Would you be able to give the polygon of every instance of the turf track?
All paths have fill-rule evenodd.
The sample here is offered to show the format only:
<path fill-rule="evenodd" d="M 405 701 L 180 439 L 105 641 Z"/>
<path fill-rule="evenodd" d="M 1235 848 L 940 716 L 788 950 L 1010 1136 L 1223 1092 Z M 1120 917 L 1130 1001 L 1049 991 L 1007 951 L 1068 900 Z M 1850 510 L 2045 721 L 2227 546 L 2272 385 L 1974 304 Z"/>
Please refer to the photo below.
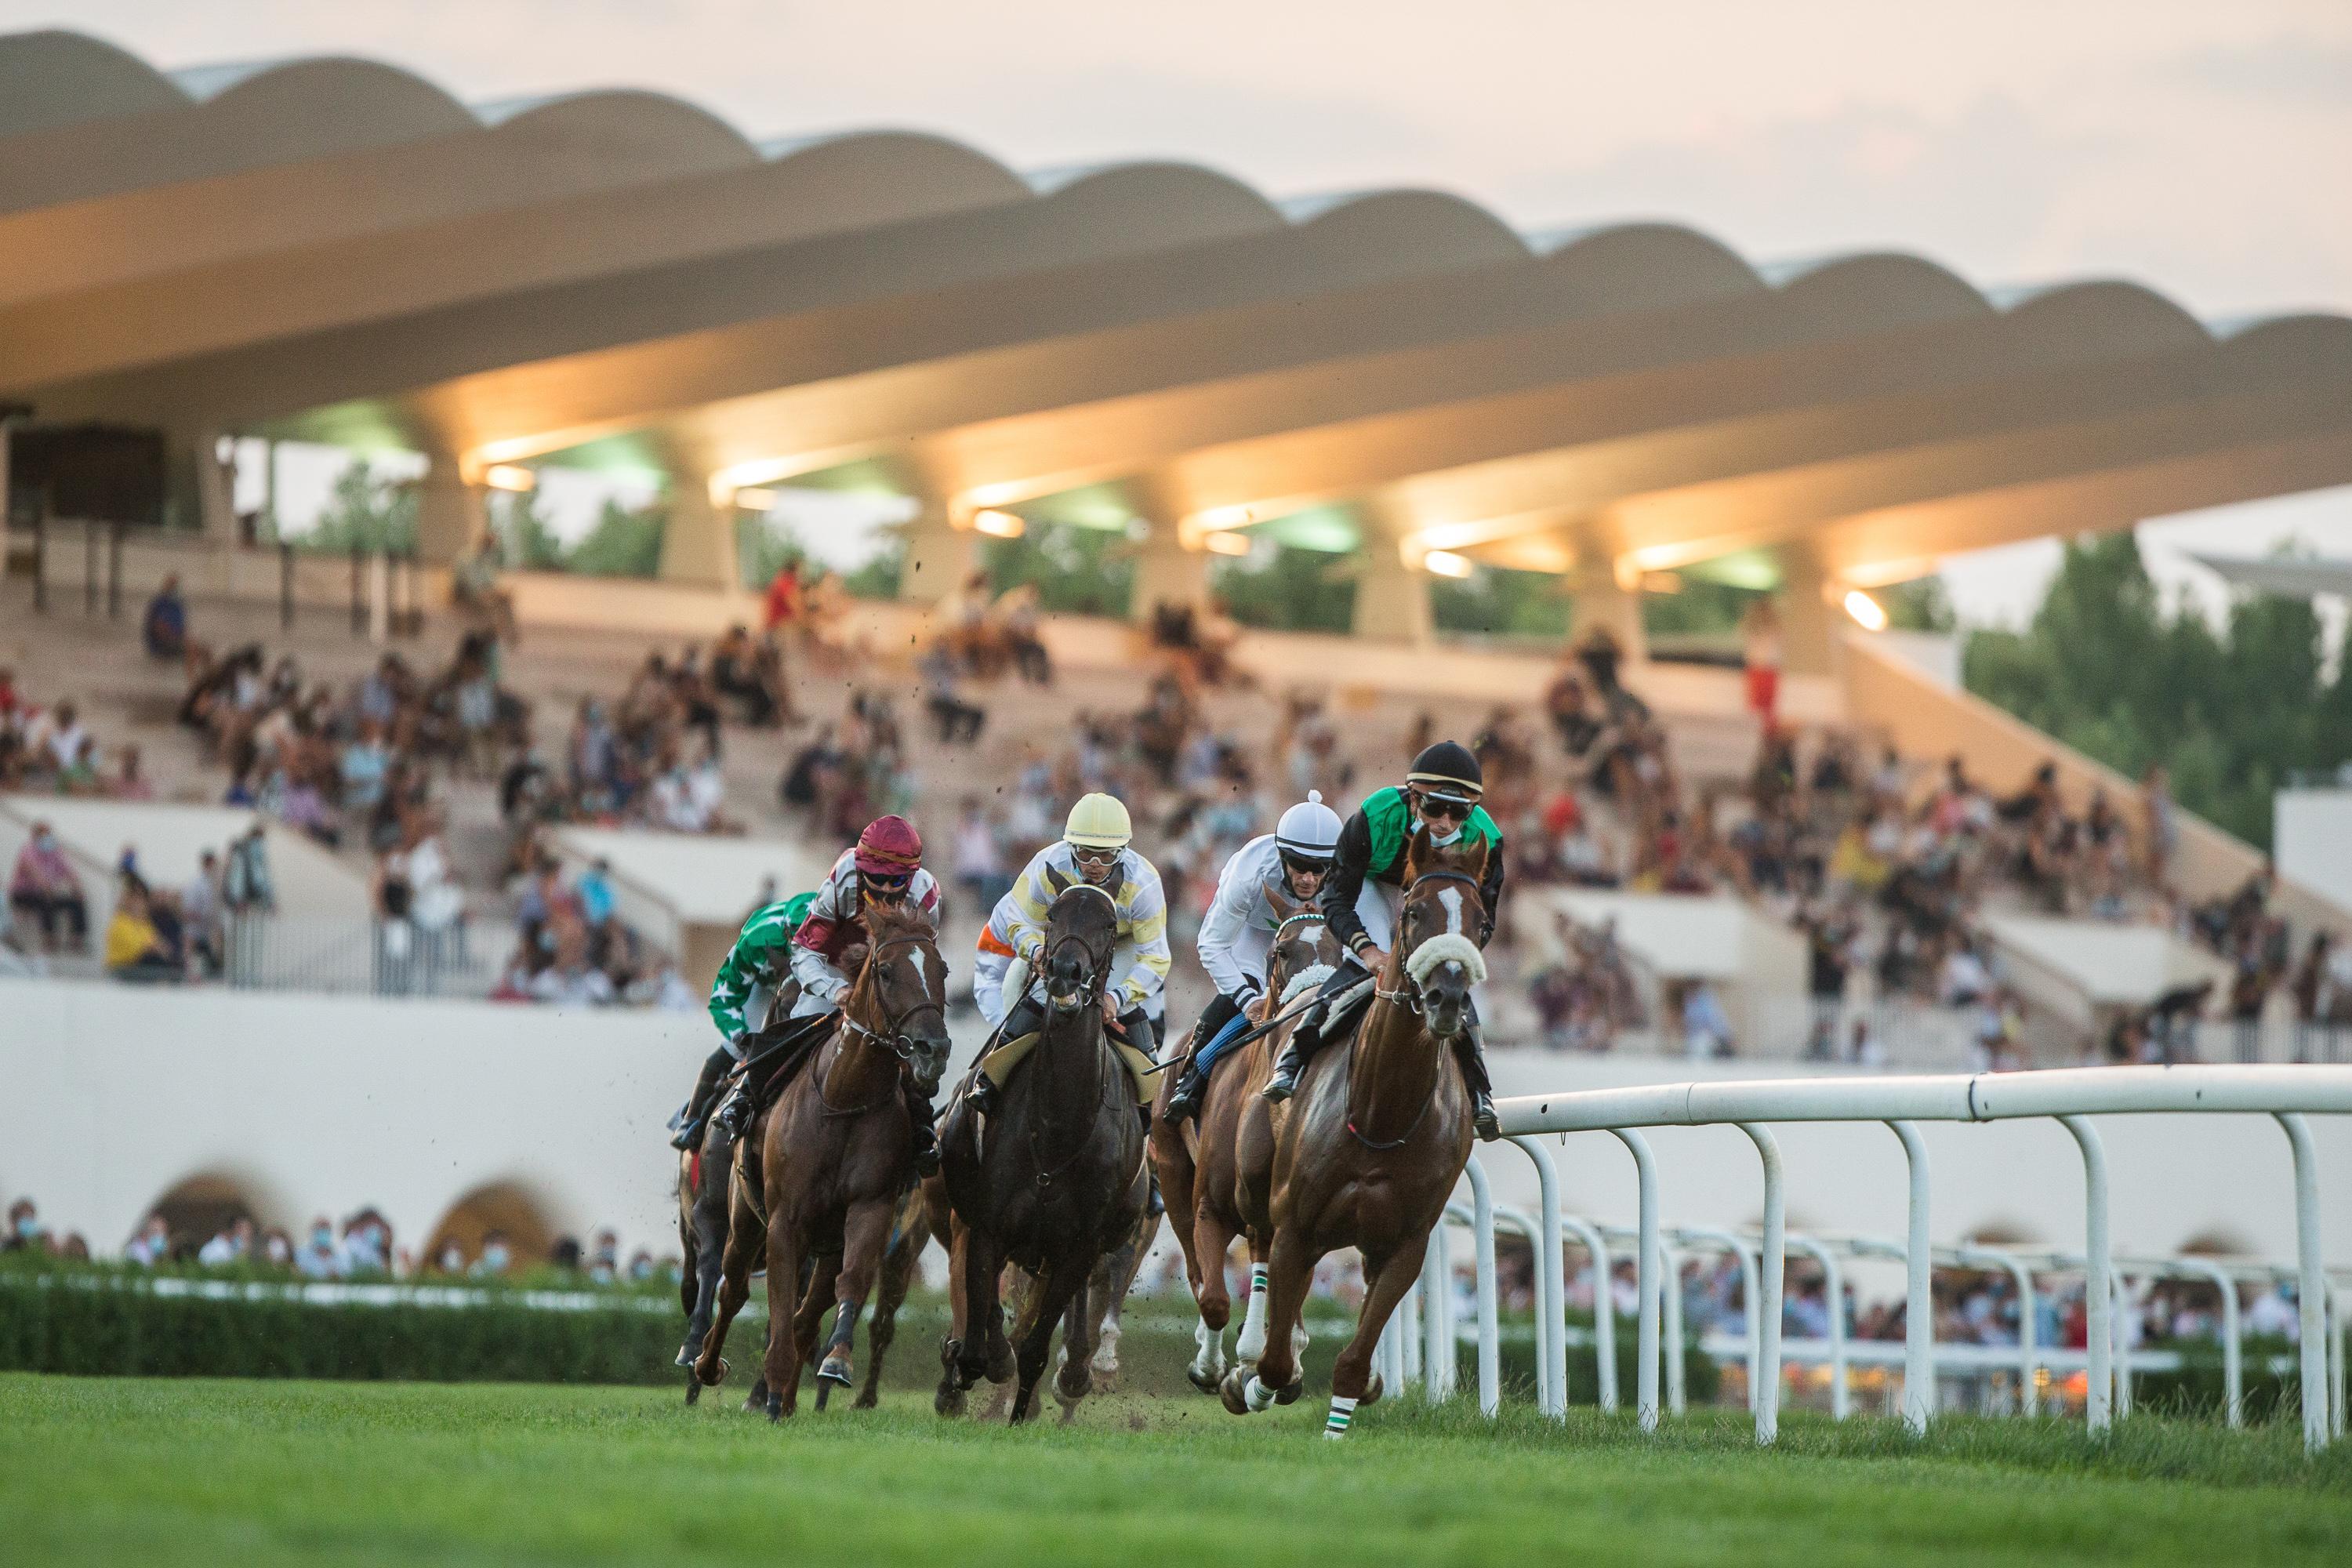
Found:
<path fill-rule="evenodd" d="M 1922 1446 L 1885 1422 L 1791 1418 L 1777 1452 L 1756 1454 L 1732 1413 L 1706 1413 L 1654 1438 L 1583 1413 L 1560 1430 L 1516 1407 L 1496 1428 L 1459 1409 L 1372 1406 L 1346 1444 L 1323 1443 L 1316 1402 L 1244 1423 L 1199 1400 L 1103 1399 L 1069 1429 L 945 1424 L 911 1400 L 871 1413 L 808 1411 L 782 1429 L 740 1413 L 738 1384 L 686 1410 L 675 1393 L 635 1388 L 86 1380 L 0 1375 L 0 1561 L 12 1564 L 366 1563 L 1871 1563 L 1919 1560 L 1997 1563 L 2352 1563 L 2352 1447 L 2306 1463 L 2288 1425 L 2237 1435 L 2202 1425 L 2136 1421 L 2104 1446 L 2058 1424 L 1949 1419 Z"/>

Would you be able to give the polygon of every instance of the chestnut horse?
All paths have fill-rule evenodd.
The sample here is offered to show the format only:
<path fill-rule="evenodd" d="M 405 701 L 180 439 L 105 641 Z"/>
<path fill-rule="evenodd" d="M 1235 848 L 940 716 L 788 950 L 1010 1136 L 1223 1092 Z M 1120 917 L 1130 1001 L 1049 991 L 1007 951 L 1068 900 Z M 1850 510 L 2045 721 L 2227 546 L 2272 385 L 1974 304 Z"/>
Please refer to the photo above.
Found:
<path fill-rule="evenodd" d="M 868 953 L 842 1007 L 842 1025 L 768 1111 L 739 1153 L 718 1314 L 692 1371 L 698 1384 L 716 1384 L 725 1373 L 721 1352 L 731 1322 L 748 1296 L 750 1273 L 764 1245 L 770 1327 L 763 1371 L 770 1418 L 779 1420 L 795 1409 L 802 1366 L 814 1355 L 816 1324 L 826 1299 L 839 1308 L 818 1375 L 821 1383 L 851 1384 L 851 1338 L 888 1238 L 893 1208 L 913 1179 L 908 1086 L 928 1098 L 944 1069 L 950 1045 L 945 1024 L 946 971 L 931 924 L 917 910 L 884 908 L 867 910 Z M 797 1312 L 803 1260 L 839 1258 L 838 1274 L 814 1269 L 806 1285 L 819 1310 Z M 757 1177 L 747 1168 L 750 1147 L 761 1151 Z"/>
<path fill-rule="evenodd" d="M 1003 1382 L 1008 1347 L 1000 1312 L 1001 1274 L 1008 1261 L 1036 1277 L 1011 1334 L 1018 1382 L 1010 1417 L 1016 1424 L 1031 1418 L 1055 1323 L 1064 1319 L 1066 1359 L 1054 1390 L 1067 1416 L 1090 1388 L 1095 1321 L 1088 1284 L 1098 1262 L 1136 1231 L 1146 1205 L 1149 1186 L 1131 1076 L 1108 1039 L 1102 1004 L 1118 942 L 1117 910 L 1106 890 L 1049 873 L 1057 893 L 1048 909 L 1041 966 L 1045 1011 L 1038 1043 L 1004 1089 L 982 1134 L 967 1110 L 949 1118 L 940 1186 L 950 1207 L 950 1331 L 942 1346 L 943 1373 L 935 1403 L 942 1415 L 961 1411 L 966 1391 L 983 1375 Z"/>
<path fill-rule="evenodd" d="M 1269 1230 L 1264 1185 L 1246 1191 L 1241 1147 L 1244 1125 L 1256 1107 L 1260 1145 L 1270 1147 L 1264 1130 L 1265 1104 L 1257 1095 L 1296 1022 L 1294 1018 L 1227 1052 L 1214 1063 L 1202 1103 L 1198 1133 L 1168 1124 L 1160 1113 L 1174 1085 L 1163 1080 L 1152 1128 L 1150 1153 L 1199 1310 L 1196 1356 L 1186 1373 L 1196 1387 L 1213 1394 L 1226 1368 L 1222 1337 L 1232 1317 L 1226 1259 L 1234 1237 L 1248 1236 L 1251 1268 L 1248 1310 L 1235 1352 L 1239 1362 L 1255 1364 L 1265 1344 Z M 1259 1011 L 1268 1016 L 1323 984 L 1339 959 L 1340 950 L 1318 909 L 1268 888 L 1268 903 L 1279 919 L 1266 959 L 1266 990 Z"/>
<path fill-rule="evenodd" d="M 1349 1049 L 1327 1048 L 1309 1062 L 1296 1096 L 1271 1116 L 1271 1146 L 1261 1151 L 1272 1226 L 1268 1341 L 1255 1373 L 1236 1366 L 1220 1385 L 1224 1404 L 1236 1414 L 1264 1409 L 1299 1384 L 1293 1339 L 1317 1262 L 1332 1250 L 1353 1246 L 1362 1256 L 1366 1290 L 1356 1332 L 1336 1361 L 1326 1436 L 1344 1436 L 1357 1404 L 1377 1399 L 1381 1391 L 1370 1371 L 1375 1346 L 1396 1305 L 1419 1277 L 1428 1238 L 1465 1167 L 1473 1142 L 1470 1095 L 1454 1056 L 1454 1044 L 1468 1022 L 1471 987 L 1485 978 L 1484 959 L 1472 934 L 1484 928 L 1480 889 L 1486 846 L 1432 847 L 1425 829 L 1417 829 L 1405 852 L 1402 897 L 1392 950 Z M 1244 1129 L 1244 1159 L 1253 1152 Z"/>

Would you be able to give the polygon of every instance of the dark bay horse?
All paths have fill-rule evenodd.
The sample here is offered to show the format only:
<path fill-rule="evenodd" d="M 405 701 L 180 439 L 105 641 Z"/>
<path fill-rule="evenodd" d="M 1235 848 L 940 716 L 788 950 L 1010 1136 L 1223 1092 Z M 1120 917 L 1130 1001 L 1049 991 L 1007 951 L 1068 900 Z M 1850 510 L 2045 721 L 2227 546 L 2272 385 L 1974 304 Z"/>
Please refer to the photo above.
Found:
<path fill-rule="evenodd" d="M 887 1244 L 893 1210 L 913 1179 L 908 1085 L 927 1097 L 940 1081 L 950 1046 L 945 1025 L 946 972 L 930 923 L 914 910 L 867 910 L 869 951 L 842 1009 L 842 1026 L 764 1116 L 749 1145 L 759 1150 L 759 1169 L 751 1171 L 748 1150 L 739 1150 L 718 1314 L 693 1368 L 698 1384 L 715 1384 L 725 1373 L 720 1353 L 731 1321 L 747 1298 L 752 1265 L 764 1246 L 770 1329 L 763 1372 L 770 1417 L 780 1420 L 795 1408 L 802 1368 L 815 1353 L 814 1331 L 825 1300 L 839 1309 L 818 1374 L 821 1383 L 851 1384 L 853 1332 Z M 799 1311 L 803 1261 L 838 1257 L 839 1269 L 814 1268 L 805 1288 L 821 1303 L 816 1312 Z"/>
<path fill-rule="evenodd" d="M 1007 1345 L 1000 1313 L 1000 1275 L 1008 1261 L 1036 1278 L 1010 1336 L 1019 1378 L 1010 1419 L 1030 1419 L 1055 1322 L 1065 1319 L 1065 1362 L 1055 1389 L 1067 1414 L 1090 1388 L 1095 1321 L 1088 1283 L 1099 1261 L 1137 1229 L 1147 1201 L 1148 1183 L 1131 1076 L 1108 1042 L 1102 1004 L 1118 939 L 1117 910 L 1105 890 L 1056 878 L 1056 896 L 1049 907 L 1041 964 L 1045 1012 L 1039 1042 L 1003 1091 L 983 1133 L 968 1112 L 950 1117 L 940 1186 L 950 1207 L 950 1332 L 942 1347 L 943 1373 L 935 1404 L 943 1415 L 961 1410 L 966 1390 L 982 1376 L 1002 1382 Z"/>
<path fill-rule="evenodd" d="M 1362 1254 L 1366 1290 L 1356 1332 L 1336 1361 L 1327 1436 L 1344 1436 L 1357 1404 L 1380 1397 L 1370 1369 L 1375 1346 L 1395 1307 L 1420 1275 L 1428 1238 L 1465 1165 L 1472 1145 L 1471 1099 L 1452 1047 L 1467 1022 L 1471 987 L 1485 978 L 1484 960 L 1472 935 L 1484 926 L 1479 890 L 1487 851 L 1483 846 L 1433 848 L 1421 828 L 1407 847 L 1394 945 L 1349 1049 L 1328 1048 L 1310 1061 L 1294 1098 L 1273 1115 L 1271 1148 L 1264 1152 L 1272 1232 L 1268 1340 L 1255 1373 L 1236 1366 L 1220 1386 L 1225 1406 L 1237 1414 L 1264 1409 L 1299 1383 L 1293 1341 L 1315 1265 L 1328 1253 L 1351 1245 Z"/>
<path fill-rule="evenodd" d="M 1202 1391 L 1214 1394 L 1226 1369 L 1222 1338 L 1232 1316 L 1226 1259 L 1235 1236 L 1249 1237 L 1251 1263 L 1249 1308 L 1234 1353 L 1244 1365 L 1258 1362 L 1265 1340 L 1269 1228 L 1264 1184 L 1250 1193 L 1244 1183 L 1243 1129 L 1255 1121 L 1255 1142 L 1270 1152 L 1266 1105 L 1258 1095 L 1293 1027 L 1295 1019 L 1223 1054 L 1213 1065 L 1202 1105 L 1198 1131 L 1168 1125 L 1161 1113 L 1174 1084 L 1163 1080 L 1150 1140 L 1152 1160 L 1200 1313 L 1196 1356 L 1186 1375 Z M 1266 960 L 1267 1016 L 1323 984 L 1341 952 L 1318 909 L 1268 888 L 1268 901 L 1279 919 Z"/>

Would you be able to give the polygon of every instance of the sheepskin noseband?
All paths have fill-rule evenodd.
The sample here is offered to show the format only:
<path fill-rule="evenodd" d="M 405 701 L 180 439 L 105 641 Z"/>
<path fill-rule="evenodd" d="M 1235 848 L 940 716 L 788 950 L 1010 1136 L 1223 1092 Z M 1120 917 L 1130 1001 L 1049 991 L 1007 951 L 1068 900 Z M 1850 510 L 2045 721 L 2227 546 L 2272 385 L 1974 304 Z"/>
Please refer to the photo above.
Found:
<path fill-rule="evenodd" d="M 1469 937 L 1456 932 L 1444 932 L 1430 937 L 1421 943 L 1408 958 L 1406 965 L 1407 973 L 1416 987 L 1425 984 L 1428 977 L 1438 966 L 1449 963 L 1461 963 L 1472 985 L 1485 984 L 1486 970 L 1482 952 Z"/>

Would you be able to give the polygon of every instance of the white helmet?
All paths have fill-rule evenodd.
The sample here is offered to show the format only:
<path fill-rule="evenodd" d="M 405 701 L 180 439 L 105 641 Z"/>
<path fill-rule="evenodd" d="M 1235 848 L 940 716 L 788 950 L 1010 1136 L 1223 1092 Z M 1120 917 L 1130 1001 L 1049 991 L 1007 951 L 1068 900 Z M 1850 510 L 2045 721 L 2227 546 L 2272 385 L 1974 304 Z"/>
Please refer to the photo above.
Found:
<path fill-rule="evenodd" d="M 1319 791 L 1309 791 L 1307 800 L 1288 808 L 1280 818 L 1276 834 L 1277 848 L 1284 858 L 1327 862 L 1333 858 L 1341 828 L 1341 819 L 1333 809 L 1324 805 Z"/>

